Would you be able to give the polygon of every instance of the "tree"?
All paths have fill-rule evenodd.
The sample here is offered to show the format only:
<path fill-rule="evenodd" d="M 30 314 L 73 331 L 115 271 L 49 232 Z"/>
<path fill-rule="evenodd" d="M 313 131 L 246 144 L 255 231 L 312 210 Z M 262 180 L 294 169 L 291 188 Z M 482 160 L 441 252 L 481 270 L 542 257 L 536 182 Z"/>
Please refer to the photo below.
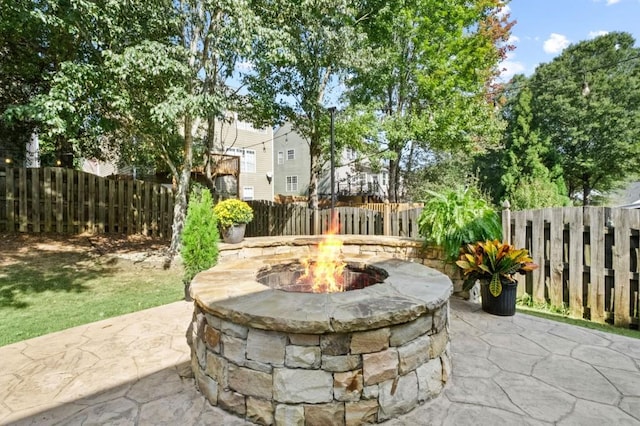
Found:
<path fill-rule="evenodd" d="M 348 98 L 352 104 L 374 104 L 378 106 L 387 150 L 393 154 L 389 163 L 390 171 L 391 199 L 397 202 L 400 196 L 401 173 L 410 174 L 421 165 L 416 161 L 420 158 L 434 158 L 434 151 L 465 149 L 469 156 L 477 147 L 493 143 L 499 130 L 494 114 L 493 104 L 487 97 L 492 77 L 498 72 L 497 63 L 504 54 L 510 26 L 507 15 L 501 14 L 502 1 L 469 1 L 458 0 L 443 2 L 434 0 L 387 1 L 373 0 L 366 3 L 371 10 L 376 10 L 364 26 L 369 46 L 371 60 L 351 69 Z"/>
<path fill-rule="evenodd" d="M 159 157 L 165 162 L 177 184 L 170 254 L 178 251 L 187 205 L 187 194 L 193 161 L 194 143 L 211 143 L 211 125 L 202 131 L 201 122 L 222 116 L 232 106 L 233 94 L 226 83 L 233 73 L 236 61 L 248 52 L 259 27 L 247 1 L 205 0 L 156 0 L 145 2 L 122 2 L 117 4 L 78 0 L 70 1 L 44 0 L 36 5 L 35 12 L 48 29 L 60 28 L 86 42 L 78 44 L 85 50 L 68 46 L 75 54 L 59 63 L 47 77 L 48 89 L 25 104 L 12 109 L 7 115 L 14 119 L 28 118 L 38 123 L 44 148 L 59 149 L 62 142 L 77 156 L 100 158 L 108 157 L 129 160 L 132 156 L 145 157 L 150 161 Z M 60 5 L 65 5 L 73 13 L 63 14 Z M 52 40 L 46 39 L 38 45 L 47 46 Z"/>
<path fill-rule="evenodd" d="M 556 165 L 551 171 L 546 164 L 554 165 L 553 152 L 550 148 L 549 140 L 541 138 L 539 130 L 533 127 L 533 113 L 531 107 L 532 94 L 526 78 L 520 75 L 515 77 L 506 88 L 507 102 L 503 109 L 503 117 L 507 123 L 502 145 L 475 159 L 484 188 L 491 191 L 495 202 L 509 200 L 512 208 L 516 210 L 556 206 L 566 204 L 567 199 L 560 168 Z"/>
<path fill-rule="evenodd" d="M 279 32 L 280 38 L 263 39 L 255 45 L 252 59 L 253 71 L 245 77 L 249 92 L 254 96 L 252 110 L 264 122 L 289 120 L 293 125 L 294 129 L 308 141 L 310 148 L 310 166 L 309 201 L 312 208 L 317 207 L 318 177 L 322 170 L 322 155 L 326 148 L 329 125 L 328 99 L 339 75 L 359 59 L 358 47 L 360 40 L 357 28 L 363 18 L 352 2 L 345 0 L 305 0 L 301 1 L 279 0 L 255 1 L 255 9 L 259 10 L 264 24 L 274 32 Z"/>
<path fill-rule="evenodd" d="M 559 161 L 570 197 L 581 200 L 585 204 L 590 204 L 594 191 L 606 192 L 635 175 L 640 168 L 640 68 L 640 49 L 634 47 L 635 40 L 627 33 L 615 32 L 570 46 L 558 57 L 550 63 L 541 65 L 531 78 L 532 106 L 535 127 L 539 129 L 541 137 L 549 139 Z"/>

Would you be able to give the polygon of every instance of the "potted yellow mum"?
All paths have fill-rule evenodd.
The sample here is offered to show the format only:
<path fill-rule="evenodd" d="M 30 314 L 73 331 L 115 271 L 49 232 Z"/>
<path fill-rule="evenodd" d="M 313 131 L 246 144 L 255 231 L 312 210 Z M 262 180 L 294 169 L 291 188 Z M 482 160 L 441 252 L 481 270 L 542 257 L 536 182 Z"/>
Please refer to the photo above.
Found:
<path fill-rule="evenodd" d="M 227 199 L 217 203 L 213 209 L 219 225 L 224 242 L 229 243 L 238 243 L 243 240 L 246 226 L 253 218 L 253 209 L 245 202 L 238 199 Z"/>

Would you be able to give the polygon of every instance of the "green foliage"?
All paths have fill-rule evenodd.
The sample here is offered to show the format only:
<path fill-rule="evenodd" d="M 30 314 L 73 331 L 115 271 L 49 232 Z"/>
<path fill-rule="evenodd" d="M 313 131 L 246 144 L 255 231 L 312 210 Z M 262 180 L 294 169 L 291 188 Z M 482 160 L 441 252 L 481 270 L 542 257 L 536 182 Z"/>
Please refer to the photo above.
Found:
<path fill-rule="evenodd" d="M 501 243 L 497 239 L 473 244 L 467 244 L 456 263 L 463 271 L 464 279 L 464 290 L 470 290 L 477 280 L 489 280 L 489 289 L 494 298 L 502 293 L 502 280 L 515 282 L 513 276 L 517 273 L 524 274 L 538 268 L 529 255 L 527 249 L 518 249 L 505 242 Z"/>
<path fill-rule="evenodd" d="M 426 243 L 442 247 L 448 260 L 453 260 L 457 258 L 461 247 L 465 244 L 502 237 L 502 230 L 499 216 L 493 208 L 481 195 L 477 189 L 472 187 L 467 189 L 461 188 L 453 190 L 447 190 L 440 193 L 428 191 L 430 198 L 426 200 L 424 208 L 418 220 L 419 234 L 425 238 Z"/>
<path fill-rule="evenodd" d="M 220 238 L 216 218 L 213 212 L 213 200 L 209 190 L 200 186 L 194 186 L 190 196 L 184 229 L 182 235 L 182 247 L 181 251 L 185 272 L 184 280 L 186 284 L 199 272 L 212 267 L 217 263 L 218 255 L 218 243 Z"/>
<path fill-rule="evenodd" d="M 541 137 L 540 132 L 534 126 L 531 105 L 532 93 L 527 86 L 528 80 L 522 76 L 516 76 L 506 90 L 506 94 L 510 96 L 503 110 L 503 116 L 508 124 L 503 139 L 503 146 L 497 149 L 493 149 L 475 159 L 479 176 L 484 188 L 491 192 L 494 202 L 509 200 L 514 210 L 559 206 L 567 204 L 568 198 L 559 167 L 554 166 L 555 161 L 549 139 Z"/>
<path fill-rule="evenodd" d="M 590 204 L 594 190 L 601 193 L 608 191 L 626 179 L 636 175 L 640 166 L 640 48 L 634 47 L 635 40 L 629 33 L 614 32 L 572 45 L 550 63 L 539 66 L 530 81 L 532 101 L 533 122 L 541 137 L 549 139 L 557 164 L 561 169 L 569 196 L 586 204 Z M 586 84 L 590 88 L 588 92 L 583 90 Z"/>
<path fill-rule="evenodd" d="M 493 0 L 478 2 L 456 0 L 444 2 L 437 0 L 384 1 L 376 0 L 368 3 L 367 17 L 361 28 L 367 35 L 366 60 L 354 64 L 349 76 L 347 97 L 352 104 L 377 105 L 385 148 L 394 155 L 389 155 L 390 201 L 399 201 L 401 189 L 415 171 L 423 167 L 432 155 L 461 149 L 470 152 L 481 146 L 494 144 L 497 140 L 500 125 L 486 91 L 505 47 L 511 25 L 507 15 L 498 15 L 502 2 Z"/>
<path fill-rule="evenodd" d="M 236 224 L 249 223 L 253 218 L 253 209 L 245 202 L 238 199 L 231 198 L 219 202 L 212 208 L 215 215 L 221 228 L 226 228 Z"/>

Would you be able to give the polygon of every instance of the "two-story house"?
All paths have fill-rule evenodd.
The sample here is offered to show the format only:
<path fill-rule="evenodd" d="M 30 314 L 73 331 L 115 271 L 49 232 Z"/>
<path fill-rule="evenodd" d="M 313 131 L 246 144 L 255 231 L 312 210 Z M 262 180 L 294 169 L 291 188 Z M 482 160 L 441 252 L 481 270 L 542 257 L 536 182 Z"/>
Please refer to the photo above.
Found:
<path fill-rule="evenodd" d="M 256 129 L 250 123 L 239 120 L 236 113 L 229 113 L 226 121 L 217 121 L 215 129 L 215 148 L 211 153 L 214 163 L 218 162 L 220 153 L 226 157 L 236 157 L 239 162 L 239 173 L 227 173 L 223 169 L 215 180 L 216 191 L 224 198 L 235 197 L 245 200 L 267 200 L 272 201 L 274 197 L 274 156 L 273 151 L 274 136 L 272 128 Z"/>
<path fill-rule="evenodd" d="M 298 133 L 293 130 L 291 123 L 285 123 L 274 132 L 274 191 L 276 195 L 287 196 L 307 196 L 310 177 L 310 154 L 309 143 Z M 357 198 L 361 201 L 382 201 L 388 196 L 388 170 L 375 171 L 370 167 L 370 163 L 365 158 L 361 158 L 354 150 L 348 148 L 335 155 L 335 191 L 339 199 L 352 199 Z M 331 191 L 331 176 L 330 163 L 324 165 L 322 174 L 318 179 L 318 192 L 319 198 L 330 199 Z"/>

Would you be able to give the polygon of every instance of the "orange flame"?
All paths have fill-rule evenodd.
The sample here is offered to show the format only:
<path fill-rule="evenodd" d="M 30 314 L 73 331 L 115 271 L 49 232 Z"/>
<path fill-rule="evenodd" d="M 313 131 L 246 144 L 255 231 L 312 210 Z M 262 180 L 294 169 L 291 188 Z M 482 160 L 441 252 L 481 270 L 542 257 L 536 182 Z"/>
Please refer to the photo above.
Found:
<path fill-rule="evenodd" d="M 344 291 L 344 284 L 343 271 L 347 264 L 339 259 L 343 242 L 334 237 L 338 227 L 337 221 L 333 220 L 332 227 L 318 246 L 317 258 L 314 262 L 311 258 L 300 260 L 305 269 L 304 274 L 298 278 L 297 282 L 301 284 L 308 284 L 314 293 L 327 293 L 340 292 Z"/>

